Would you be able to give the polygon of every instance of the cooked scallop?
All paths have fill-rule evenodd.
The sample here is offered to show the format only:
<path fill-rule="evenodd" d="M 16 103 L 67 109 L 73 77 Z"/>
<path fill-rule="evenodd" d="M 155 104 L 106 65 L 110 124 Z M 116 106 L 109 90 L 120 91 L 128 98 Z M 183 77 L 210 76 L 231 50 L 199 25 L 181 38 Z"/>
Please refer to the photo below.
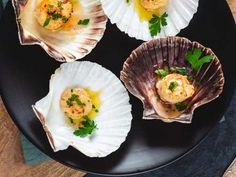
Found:
<path fill-rule="evenodd" d="M 36 17 L 40 25 L 45 28 L 51 30 L 56 30 L 62 27 L 69 19 L 70 18 L 73 11 L 73 7 L 72 2 L 71 2 L 68 0 L 60 1 L 62 0 L 42 0 L 36 9 Z"/>
<path fill-rule="evenodd" d="M 168 0 L 141 0 L 141 4 L 143 7 L 144 8 L 148 11 L 150 11 L 154 12 L 156 10 L 163 9 L 167 6 L 168 2 Z"/>
<path fill-rule="evenodd" d="M 156 85 L 157 91 L 159 95 L 162 100 L 168 103 L 174 104 L 177 103 L 182 102 L 191 97 L 194 93 L 194 86 L 191 84 L 190 83 L 186 76 L 184 76 L 180 74 L 170 74 L 158 81 Z"/>

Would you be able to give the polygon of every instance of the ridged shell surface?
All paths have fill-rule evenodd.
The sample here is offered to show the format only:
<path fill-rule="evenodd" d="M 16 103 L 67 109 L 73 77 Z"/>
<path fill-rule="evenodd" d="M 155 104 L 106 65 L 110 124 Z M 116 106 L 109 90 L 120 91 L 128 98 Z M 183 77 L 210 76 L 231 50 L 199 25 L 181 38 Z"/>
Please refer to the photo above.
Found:
<path fill-rule="evenodd" d="M 63 28 L 57 31 L 51 31 L 44 28 L 38 24 L 35 13 L 37 4 L 39 4 L 41 0 L 11 0 L 15 11 L 16 17 L 16 21 L 18 28 L 19 40 L 22 45 L 32 45 L 36 44 L 41 46 L 49 55 L 59 61 L 64 62 L 68 62 L 83 58 L 85 55 L 89 54 L 99 41 L 102 37 L 106 28 L 107 17 L 104 13 L 99 0 L 78 0 L 83 8 L 83 18 L 90 19 L 89 24 L 85 26 L 78 29 L 76 28 Z M 74 11 L 71 16 L 76 15 L 81 12 Z"/>
<path fill-rule="evenodd" d="M 185 38 L 177 37 L 169 37 L 165 38 L 155 39 L 148 42 L 144 43 L 132 52 L 128 59 L 124 63 L 121 73 L 121 79 L 124 83 L 126 87 L 131 93 L 142 101 L 144 109 L 143 116 L 144 119 L 159 119 L 166 122 L 172 122 L 191 123 L 194 110 L 198 107 L 215 99 L 221 94 L 224 84 L 224 78 L 221 64 L 219 60 L 212 50 L 203 46 L 197 42 L 192 42 Z M 192 75 L 194 79 L 192 83 L 196 88 L 194 95 L 189 99 L 186 110 L 178 117 L 170 119 L 164 118 L 158 114 L 160 108 L 158 105 L 159 98 L 156 96 L 158 95 L 156 87 L 157 76 L 154 72 L 156 68 L 169 68 L 174 66 L 186 67 L 188 71 Z M 199 47 L 205 55 L 213 55 L 213 60 L 209 63 L 204 64 L 196 73 L 186 62 L 185 58 L 186 52 Z"/>
<path fill-rule="evenodd" d="M 194 15 L 197 11 L 199 0 L 169 0 L 168 4 L 166 8 L 166 11 L 168 15 L 167 20 L 167 26 L 163 27 L 161 31 L 157 36 L 153 37 L 150 34 L 148 21 L 142 21 L 136 11 L 134 2 L 138 0 L 130 0 L 130 3 L 127 3 L 127 0 L 101 0 L 102 6 L 106 15 L 107 15 L 110 20 L 112 24 L 116 24 L 119 29 L 123 32 L 127 33 L 131 37 L 141 40 L 147 41 L 156 38 L 164 37 L 169 36 L 173 36 L 179 33 L 181 29 L 187 27 Z"/>
<path fill-rule="evenodd" d="M 52 75 L 50 82 L 50 86 L 48 95 L 42 99 L 36 102 L 36 104 L 32 108 L 42 124 L 52 148 L 55 151 L 64 150 L 68 148 L 68 146 L 72 146 L 87 156 L 92 157 L 104 157 L 117 150 L 126 139 L 127 135 L 130 130 L 132 117 L 131 112 L 131 106 L 129 103 L 129 97 L 125 88 L 117 77 L 110 71 L 97 64 L 89 62 L 74 62 L 70 63 L 62 64 L 60 68 L 56 70 L 54 75 Z M 74 129 L 67 124 L 63 113 L 59 104 L 61 95 L 64 90 L 72 87 L 89 88 L 92 90 L 101 92 L 100 98 L 101 102 L 101 106 L 99 110 L 99 114 L 94 119 L 98 129 L 90 136 L 84 138 L 73 135 Z"/>

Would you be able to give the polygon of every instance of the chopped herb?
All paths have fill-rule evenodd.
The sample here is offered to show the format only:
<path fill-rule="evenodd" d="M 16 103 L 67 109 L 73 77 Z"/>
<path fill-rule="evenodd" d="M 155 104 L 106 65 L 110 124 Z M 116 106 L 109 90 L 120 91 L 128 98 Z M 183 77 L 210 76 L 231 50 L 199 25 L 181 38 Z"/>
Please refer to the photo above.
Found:
<path fill-rule="evenodd" d="M 195 83 L 196 86 L 199 86 L 200 85 L 200 81 L 198 79 Z"/>
<path fill-rule="evenodd" d="M 95 109 L 96 108 L 95 105 L 92 105 L 92 108 Z"/>
<path fill-rule="evenodd" d="M 68 100 L 66 102 L 68 106 L 69 107 L 73 106 L 73 105 L 72 101 Z"/>
<path fill-rule="evenodd" d="M 176 71 L 175 67 L 170 67 L 170 71 L 173 73 L 176 72 Z"/>
<path fill-rule="evenodd" d="M 131 0 L 126 0 L 127 3 L 131 2 L 129 1 Z"/>
<path fill-rule="evenodd" d="M 73 92 L 73 89 L 71 89 L 71 92 Z"/>
<path fill-rule="evenodd" d="M 71 102 L 75 101 L 78 105 L 82 105 L 85 106 L 85 103 L 82 103 L 78 96 L 79 95 L 74 94 L 73 93 L 69 99 L 68 97 L 68 100 L 66 102 L 69 107 L 73 106 L 73 103 Z"/>
<path fill-rule="evenodd" d="M 168 89 L 172 91 L 179 85 L 178 82 L 174 81 L 172 82 L 170 82 Z"/>
<path fill-rule="evenodd" d="M 189 81 L 193 81 L 193 76 L 192 75 L 188 75 L 187 78 Z"/>
<path fill-rule="evenodd" d="M 49 9 L 50 8 L 51 8 L 55 7 L 51 4 L 48 4 Z"/>
<path fill-rule="evenodd" d="M 52 18 L 53 20 L 57 20 L 62 17 L 62 15 L 57 13 L 53 13 L 55 14 L 52 14 Z"/>
<path fill-rule="evenodd" d="M 46 17 L 45 23 L 44 21 L 43 27 L 47 27 L 45 26 L 49 25 L 51 18 L 49 16 L 47 19 Z"/>
<path fill-rule="evenodd" d="M 81 102 L 81 100 L 77 98 L 75 100 L 78 105 L 82 105 L 85 106 L 86 104 Z"/>
<path fill-rule="evenodd" d="M 62 2 L 60 1 L 58 1 L 57 6 L 60 8 L 62 4 Z"/>
<path fill-rule="evenodd" d="M 90 20 L 91 19 L 82 19 L 84 20 L 79 20 L 77 24 L 80 25 L 88 25 L 88 24 Z"/>
<path fill-rule="evenodd" d="M 155 70 L 155 73 L 162 78 L 166 76 L 167 74 L 167 72 L 163 69 L 159 69 Z"/>
<path fill-rule="evenodd" d="M 170 70 L 172 73 L 178 73 L 184 75 L 188 74 L 187 73 L 187 69 L 184 67 L 171 67 Z"/>
<path fill-rule="evenodd" d="M 195 50 L 189 51 L 187 52 L 185 58 L 189 63 L 194 70 L 197 71 L 199 70 L 204 63 L 209 63 L 212 59 L 213 61 L 213 56 L 210 55 L 202 56 L 203 55 L 201 49 L 197 48 L 193 49 Z"/>
<path fill-rule="evenodd" d="M 68 20 L 69 19 L 63 16 L 62 15 L 62 20 L 65 24 Z"/>
<path fill-rule="evenodd" d="M 169 15 L 165 12 L 162 16 L 159 17 L 153 14 L 151 20 L 149 20 L 149 30 L 152 37 L 156 36 L 157 34 L 161 32 L 161 28 L 167 25 L 166 19 L 168 16 Z"/>
<path fill-rule="evenodd" d="M 97 126 L 94 121 L 89 119 L 88 116 L 84 116 L 83 119 L 84 117 L 84 121 L 82 123 L 83 127 L 82 127 L 77 130 L 75 130 L 73 134 L 77 136 L 84 137 L 85 137 L 92 134 L 93 131 L 97 129 Z"/>
<path fill-rule="evenodd" d="M 100 111 L 97 109 L 95 109 L 95 112 L 98 113 Z"/>
<path fill-rule="evenodd" d="M 70 121 L 71 124 L 74 124 L 74 122 L 72 118 L 70 117 L 68 117 Z"/>
<path fill-rule="evenodd" d="M 176 102 L 175 106 L 178 111 L 182 111 L 186 109 L 187 105 L 185 103 L 181 102 L 177 103 Z"/>

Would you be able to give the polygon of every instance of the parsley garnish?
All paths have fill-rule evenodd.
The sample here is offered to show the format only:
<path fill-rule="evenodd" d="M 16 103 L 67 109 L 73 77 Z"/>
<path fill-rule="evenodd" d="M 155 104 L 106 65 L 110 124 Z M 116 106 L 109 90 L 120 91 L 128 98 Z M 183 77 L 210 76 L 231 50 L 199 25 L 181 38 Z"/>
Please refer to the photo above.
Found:
<path fill-rule="evenodd" d="M 74 122 L 72 118 L 70 117 L 67 118 L 69 119 L 71 124 L 74 124 Z"/>
<path fill-rule="evenodd" d="M 155 73 L 162 78 L 166 76 L 167 74 L 167 72 L 163 69 L 159 69 L 155 70 Z"/>
<path fill-rule="evenodd" d="M 170 82 L 168 89 L 172 91 L 179 85 L 178 82 L 174 81 L 172 82 Z"/>
<path fill-rule="evenodd" d="M 69 19 L 63 16 L 62 15 L 62 20 L 65 24 L 68 20 Z"/>
<path fill-rule="evenodd" d="M 188 74 L 187 73 L 187 69 L 184 67 L 171 67 L 170 70 L 172 73 L 178 73 L 184 75 Z"/>
<path fill-rule="evenodd" d="M 68 97 L 68 100 L 66 102 L 69 107 L 73 106 L 73 103 L 71 102 L 75 101 L 78 105 L 80 105 L 84 106 L 85 104 L 86 103 L 82 103 L 78 96 L 79 95 L 74 94 L 73 93 L 69 99 Z"/>
<path fill-rule="evenodd" d="M 57 13 L 53 13 L 55 14 L 52 14 L 52 18 L 53 20 L 57 20 L 62 17 L 62 15 Z"/>
<path fill-rule="evenodd" d="M 57 6 L 60 7 L 61 7 L 62 3 L 61 1 L 58 1 Z"/>
<path fill-rule="evenodd" d="M 199 70 L 204 63 L 209 63 L 213 58 L 214 57 L 210 55 L 202 56 L 203 55 L 201 49 L 197 48 L 193 49 L 195 50 L 189 51 L 187 52 L 185 56 L 185 58 L 189 63 L 194 70 L 197 71 Z"/>
<path fill-rule="evenodd" d="M 84 116 L 83 119 L 84 117 L 84 121 L 82 123 L 83 127 L 82 127 L 77 130 L 75 130 L 73 134 L 77 136 L 84 137 L 85 137 L 92 134 L 93 131 L 97 129 L 97 126 L 94 121 L 89 119 L 88 116 Z"/>
<path fill-rule="evenodd" d="M 161 32 L 161 28 L 167 25 L 166 19 L 168 16 L 169 15 L 165 12 L 162 16 L 159 17 L 153 14 L 151 20 L 149 20 L 149 30 L 152 37 L 156 36 L 157 34 Z"/>
<path fill-rule="evenodd" d="M 77 24 L 80 25 L 88 25 L 88 24 L 90 20 L 91 19 L 82 19 L 84 20 L 79 20 Z"/>
<path fill-rule="evenodd" d="M 194 80 L 192 79 L 194 79 L 192 75 L 188 75 L 187 78 L 190 82 Z"/>
<path fill-rule="evenodd" d="M 49 16 L 47 19 L 46 17 L 45 23 L 44 21 L 43 27 L 46 27 L 50 22 L 51 18 Z"/>
<path fill-rule="evenodd" d="M 131 2 L 129 1 L 131 0 L 126 0 L 127 3 Z"/>
<path fill-rule="evenodd" d="M 185 103 L 181 102 L 177 103 L 176 102 L 175 106 L 178 111 L 182 111 L 186 109 L 187 105 Z"/>
<path fill-rule="evenodd" d="M 98 113 L 100 111 L 97 109 L 95 109 L 95 112 Z"/>

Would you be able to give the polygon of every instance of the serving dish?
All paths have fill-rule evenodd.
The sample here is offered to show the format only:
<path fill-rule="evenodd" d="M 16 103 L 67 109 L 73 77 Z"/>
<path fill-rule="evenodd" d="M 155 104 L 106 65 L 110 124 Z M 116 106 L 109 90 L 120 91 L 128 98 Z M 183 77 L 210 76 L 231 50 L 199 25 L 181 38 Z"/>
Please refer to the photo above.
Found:
<path fill-rule="evenodd" d="M 52 73 L 59 67 L 60 63 L 53 60 L 38 46 L 21 46 L 18 41 L 17 29 L 14 12 L 10 3 L 5 10 L 1 23 L 0 63 L 0 80 L 1 94 L 4 102 L 13 120 L 26 137 L 41 150 L 52 158 L 64 164 L 74 168 L 98 174 L 115 175 L 130 175 L 148 171 L 162 167 L 169 164 L 182 157 L 195 147 L 206 137 L 208 133 L 221 118 L 227 107 L 234 91 L 236 82 L 232 82 L 236 73 L 235 66 L 231 61 L 234 56 L 235 32 L 235 24 L 230 11 L 225 1 L 219 0 L 208 0 L 206 1 L 200 1 L 198 12 L 190 23 L 189 27 L 181 31 L 178 35 L 186 37 L 193 41 L 197 41 L 206 46 L 211 48 L 221 60 L 225 76 L 225 87 L 220 98 L 198 109 L 195 113 L 193 123 L 189 125 L 185 125 L 177 123 L 168 124 L 157 121 L 146 121 L 142 120 L 142 104 L 134 97 L 130 95 L 132 105 L 135 109 L 132 110 L 133 118 L 131 130 L 126 141 L 119 150 L 105 158 L 100 159 L 88 158 L 71 147 L 67 150 L 54 153 L 50 146 L 40 123 L 35 116 L 30 106 L 48 93 L 48 81 Z M 118 76 L 119 76 L 123 63 L 132 51 L 141 44 L 141 42 L 130 38 L 126 35 L 122 33 L 114 26 L 108 23 L 106 34 L 94 50 L 83 59 L 96 62 L 109 69 Z M 224 25 L 219 25 L 219 21 L 224 21 Z"/>

